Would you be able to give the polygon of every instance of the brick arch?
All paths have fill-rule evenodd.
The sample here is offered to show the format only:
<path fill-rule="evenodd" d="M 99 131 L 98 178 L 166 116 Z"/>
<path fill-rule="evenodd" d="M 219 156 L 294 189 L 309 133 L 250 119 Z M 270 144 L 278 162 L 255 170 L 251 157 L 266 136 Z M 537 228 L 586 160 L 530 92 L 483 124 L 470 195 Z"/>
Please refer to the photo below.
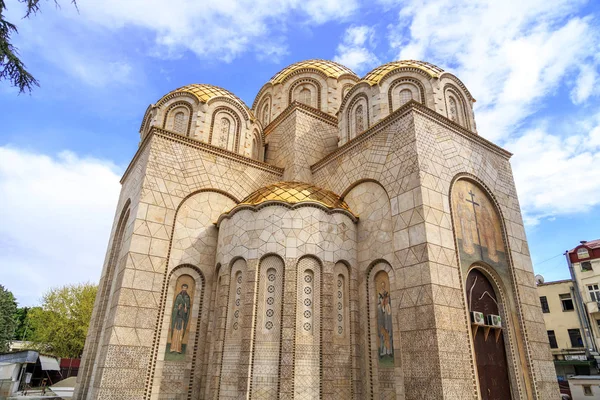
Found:
<path fill-rule="evenodd" d="M 162 128 L 166 130 L 167 123 L 171 117 L 171 113 L 175 111 L 178 108 L 185 108 L 188 112 L 188 117 L 187 126 L 183 136 L 190 136 L 192 121 L 193 113 L 193 109 L 191 104 L 186 101 L 177 101 L 170 105 L 165 112 L 163 118 Z"/>
<path fill-rule="evenodd" d="M 215 108 L 212 112 L 208 143 L 209 144 L 218 147 L 218 146 L 213 145 L 212 141 L 213 137 L 213 133 L 216 120 L 216 116 L 221 112 L 226 114 L 233 120 L 235 125 L 233 131 L 235 136 L 234 139 L 234 145 L 233 152 L 239 153 L 239 145 L 241 133 L 241 120 L 238 114 L 230 108 L 225 106 L 221 106 Z"/>
<path fill-rule="evenodd" d="M 408 77 L 403 77 L 393 80 L 390 84 L 388 90 L 388 106 L 390 115 L 393 111 L 393 92 L 396 87 L 401 84 L 406 83 L 414 85 L 419 93 L 420 97 L 420 103 L 426 106 L 425 89 L 421 81 L 417 79 Z"/>
<path fill-rule="evenodd" d="M 300 85 L 308 83 L 316 87 L 317 101 L 317 109 L 321 111 L 321 106 L 322 88 L 321 84 L 318 80 L 308 77 L 304 77 L 306 78 L 301 78 L 297 80 L 291 84 L 288 90 L 288 107 L 294 101 L 293 98 L 294 90 Z"/>
<path fill-rule="evenodd" d="M 366 117 L 366 127 L 365 131 L 369 129 L 370 125 L 370 114 L 369 99 L 366 94 L 361 92 L 353 96 L 346 110 L 347 126 L 347 141 L 351 140 L 352 126 L 354 115 L 353 111 L 355 106 L 362 100 L 366 103 L 366 111 L 365 109 Z M 358 137 L 361 132 L 356 132 L 354 137 Z"/>
<path fill-rule="evenodd" d="M 446 110 L 446 115 L 448 119 L 450 119 L 449 110 L 449 96 L 451 95 L 455 98 L 458 103 L 457 105 L 460 107 L 459 114 L 459 122 L 452 121 L 470 130 L 471 128 L 470 120 L 466 102 L 464 96 L 459 89 L 455 86 L 449 83 L 445 84 L 443 89 L 444 99 Z"/>
<path fill-rule="evenodd" d="M 507 353 L 512 359 L 512 368 L 511 375 L 518 376 L 517 371 L 521 370 L 517 359 L 522 356 L 530 367 L 533 365 L 533 355 L 527 337 L 522 306 L 519 300 L 521 298 L 511 250 L 508 238 L 505 219 L 500 205 L 492 190 L 479 178 L 472 174 L 463 172 L 455 175 L 450 184 L 448 194 L 452 230 L 455 242 L 456 251 L 455 251 L 462 291 L 465 292 L 465 284 L 468 273 L 475 265 L 480 269 L 485 271 L 488 276 L 503 293 L 504 304 L 514 306 L 518 324 L 519 331 L 514 327 L 509 332 Z M 452 194 L 456 183 L 462 180 L 470 182 L 478 187 L 487 197 L 498 216 L 502 239 L 502 244 L 506 253 L 506 260 L 508 271 L 508 282 L 502 279 L 492 266 L 481 260 L 464 267 L 464 274 L 460 259 L 458 241 L 455 226 L 455 213 L 452 198 Z M 518 378 L 514 380 L 517 391 L 523 397 L 532 397 L 532 390 L 539 399 L 539 391 L 536 384 L 536 373 L 533 368 L 529 368 L 529 373 L 523 374 L 524 382 Z M 472 356 L 474 355 L 473 347 L 471 348 Z M 525 383 L 525 389 L 521 384 Z"/>

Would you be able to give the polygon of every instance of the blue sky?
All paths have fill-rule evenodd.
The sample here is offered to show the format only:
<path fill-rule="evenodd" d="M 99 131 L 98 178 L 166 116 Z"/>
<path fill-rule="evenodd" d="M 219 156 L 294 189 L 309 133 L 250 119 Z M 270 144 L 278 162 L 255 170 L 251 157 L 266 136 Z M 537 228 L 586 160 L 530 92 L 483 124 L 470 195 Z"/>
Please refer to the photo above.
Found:
<path fill-rule="evenodd" d="M 204 0 L 79 0 L 79 13 L 65 0 L 58 9 L 47 1 L 39 15 L 23 20 L 24 8 L 15 0 L 8 0 L 6 17 L 17 25 L 20 33 L 12 38 L 27 66 L 42 84 L 30 95 L 20 95 L 4 81 L 0 85 L 0 282 L 13 292 L 22 305 L 35 305 L 48 287 L 99 279 L 120 186 L 118 180 L 138 147 L 140 122 L 146 107 L 174 88 L 191 83 L 209 83 L 227 88 L 250 105 L 261 86 L 280 69 L 299 60 L 313 58 L 335 59 L 361 75 L 382 63 L 399 59 L 419 59 L 434 63 L 460 77 L 477 100 L 475 114 L 479 134 L 514 152 L 512 163 L 535 269 L 549 280 L 569 277 L 562 253 L 582 240 L 600 239 L 600 98 L 600 5 L 596 2 L 556 0 L 465 1 L 451 0 L 412 1 L 308 0 Z"/>

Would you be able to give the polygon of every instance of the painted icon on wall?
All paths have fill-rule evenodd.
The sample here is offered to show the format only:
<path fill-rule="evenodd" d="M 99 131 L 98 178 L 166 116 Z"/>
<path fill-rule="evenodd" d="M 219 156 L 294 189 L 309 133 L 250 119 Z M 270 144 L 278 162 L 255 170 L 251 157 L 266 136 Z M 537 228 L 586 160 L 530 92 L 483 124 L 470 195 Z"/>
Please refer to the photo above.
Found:
<path fill-rule="evenodd" d="M 502 237 L 502 231 L 499 216 L 494 205 L 486 194 L 475 184 L 467 180 L 458 180 L 452 190 L 452 199 L 455 231 L 457 236 L 460 253 L 461 264 L 467 268 L 474 263 L 481 261 L 499 269 L 499 272 L 507 270 L 506 254 Z"/>
<path fill-rule="evenodd" d="M 167 341 L 165 360 L 174 361 L 184 361 L 188 340 L 191 315 L 192 301 L 194 293 L 195 283 L 194 279 L 188 275 L 183 275 L 178 278 L 176 283 L 172 309 L 171 310 L 171 318 L 169 331 Z"/>
<path fill-rule="evenodd" d="M 374 282 L 376 290 L 376 302 L 377 306 L 376 310 L 377 326 L 377 348 L 380 365 L 394 365 L 393 348 L 393 339 L 392 314 L 390 287 L 388 274 L 384 271 L 380 271 L 375 276 Z"/>

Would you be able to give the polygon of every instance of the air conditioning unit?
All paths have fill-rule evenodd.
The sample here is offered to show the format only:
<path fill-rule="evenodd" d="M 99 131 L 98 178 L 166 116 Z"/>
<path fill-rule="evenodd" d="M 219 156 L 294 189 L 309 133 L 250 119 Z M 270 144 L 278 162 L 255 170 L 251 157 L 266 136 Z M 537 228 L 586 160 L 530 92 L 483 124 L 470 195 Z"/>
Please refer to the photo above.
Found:
<path fill-rule="evenodd" d="M 471 319 L 474 324 L 481 325 L 485 325 L 485 320 L 484 316 L 482 312 L 474 311 L 472 311 L 471 314 Z"/>
<path fill-rule="evenodd" d="M 498 327 L 502 327 L 502 323 L 501 318 L 499 315 L 495 315 L 492 314 L 488 315 L 487 316 L 487 324 L 493 326 Z"/>

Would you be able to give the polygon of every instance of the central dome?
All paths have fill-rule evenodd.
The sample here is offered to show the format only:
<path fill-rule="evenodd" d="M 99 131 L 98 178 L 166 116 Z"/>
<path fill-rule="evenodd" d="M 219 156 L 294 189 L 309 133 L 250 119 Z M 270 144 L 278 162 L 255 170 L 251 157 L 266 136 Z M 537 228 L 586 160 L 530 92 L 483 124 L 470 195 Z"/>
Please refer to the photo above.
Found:
<path fill-rule="evenodd" d="M 444 72 L 442 69 L 432 64 L 426 62 L 415 60 L 401 60 L 384 64 L 367 73 L 362 79 L 362 81 L 366 81 L 372 86 L 379 83 L 387 74 L 399 68 L 412 68 L 417 69 L 426 73 L 432 78 L 439 78 L 440 74 Z"/>
<path fill-rule="evenodd" d="M 241 202 L 240 205 L 258 205 L 270 201 L 279 201 L 294 204 L 305 202 L 313 202 L 318 203 L 330 209 L 341 209 L 350 211 L 348 206 L 338 195 L 331 191 L 305 183 L 299 182 L 280 182 L 262 188 L 252 193 Z"/>
<path fill-rule="evenodd" d="M 336 79 L 343 75 L 350 75 L 353 77 L 358 78 L 358 76 L 350 69 L 338 63 L 332 61 L 319 59 L 312 59 L 310 60 L 306 60 L 295 63 L 288 66 L 273 76 L 273 77 L 268 81 L 274 85 L 282 82 L 289 76 L 295 72 L 300 70 L 311 69 L 319 71 L 323 73 L 328 77 L 334 78 Z"/>

